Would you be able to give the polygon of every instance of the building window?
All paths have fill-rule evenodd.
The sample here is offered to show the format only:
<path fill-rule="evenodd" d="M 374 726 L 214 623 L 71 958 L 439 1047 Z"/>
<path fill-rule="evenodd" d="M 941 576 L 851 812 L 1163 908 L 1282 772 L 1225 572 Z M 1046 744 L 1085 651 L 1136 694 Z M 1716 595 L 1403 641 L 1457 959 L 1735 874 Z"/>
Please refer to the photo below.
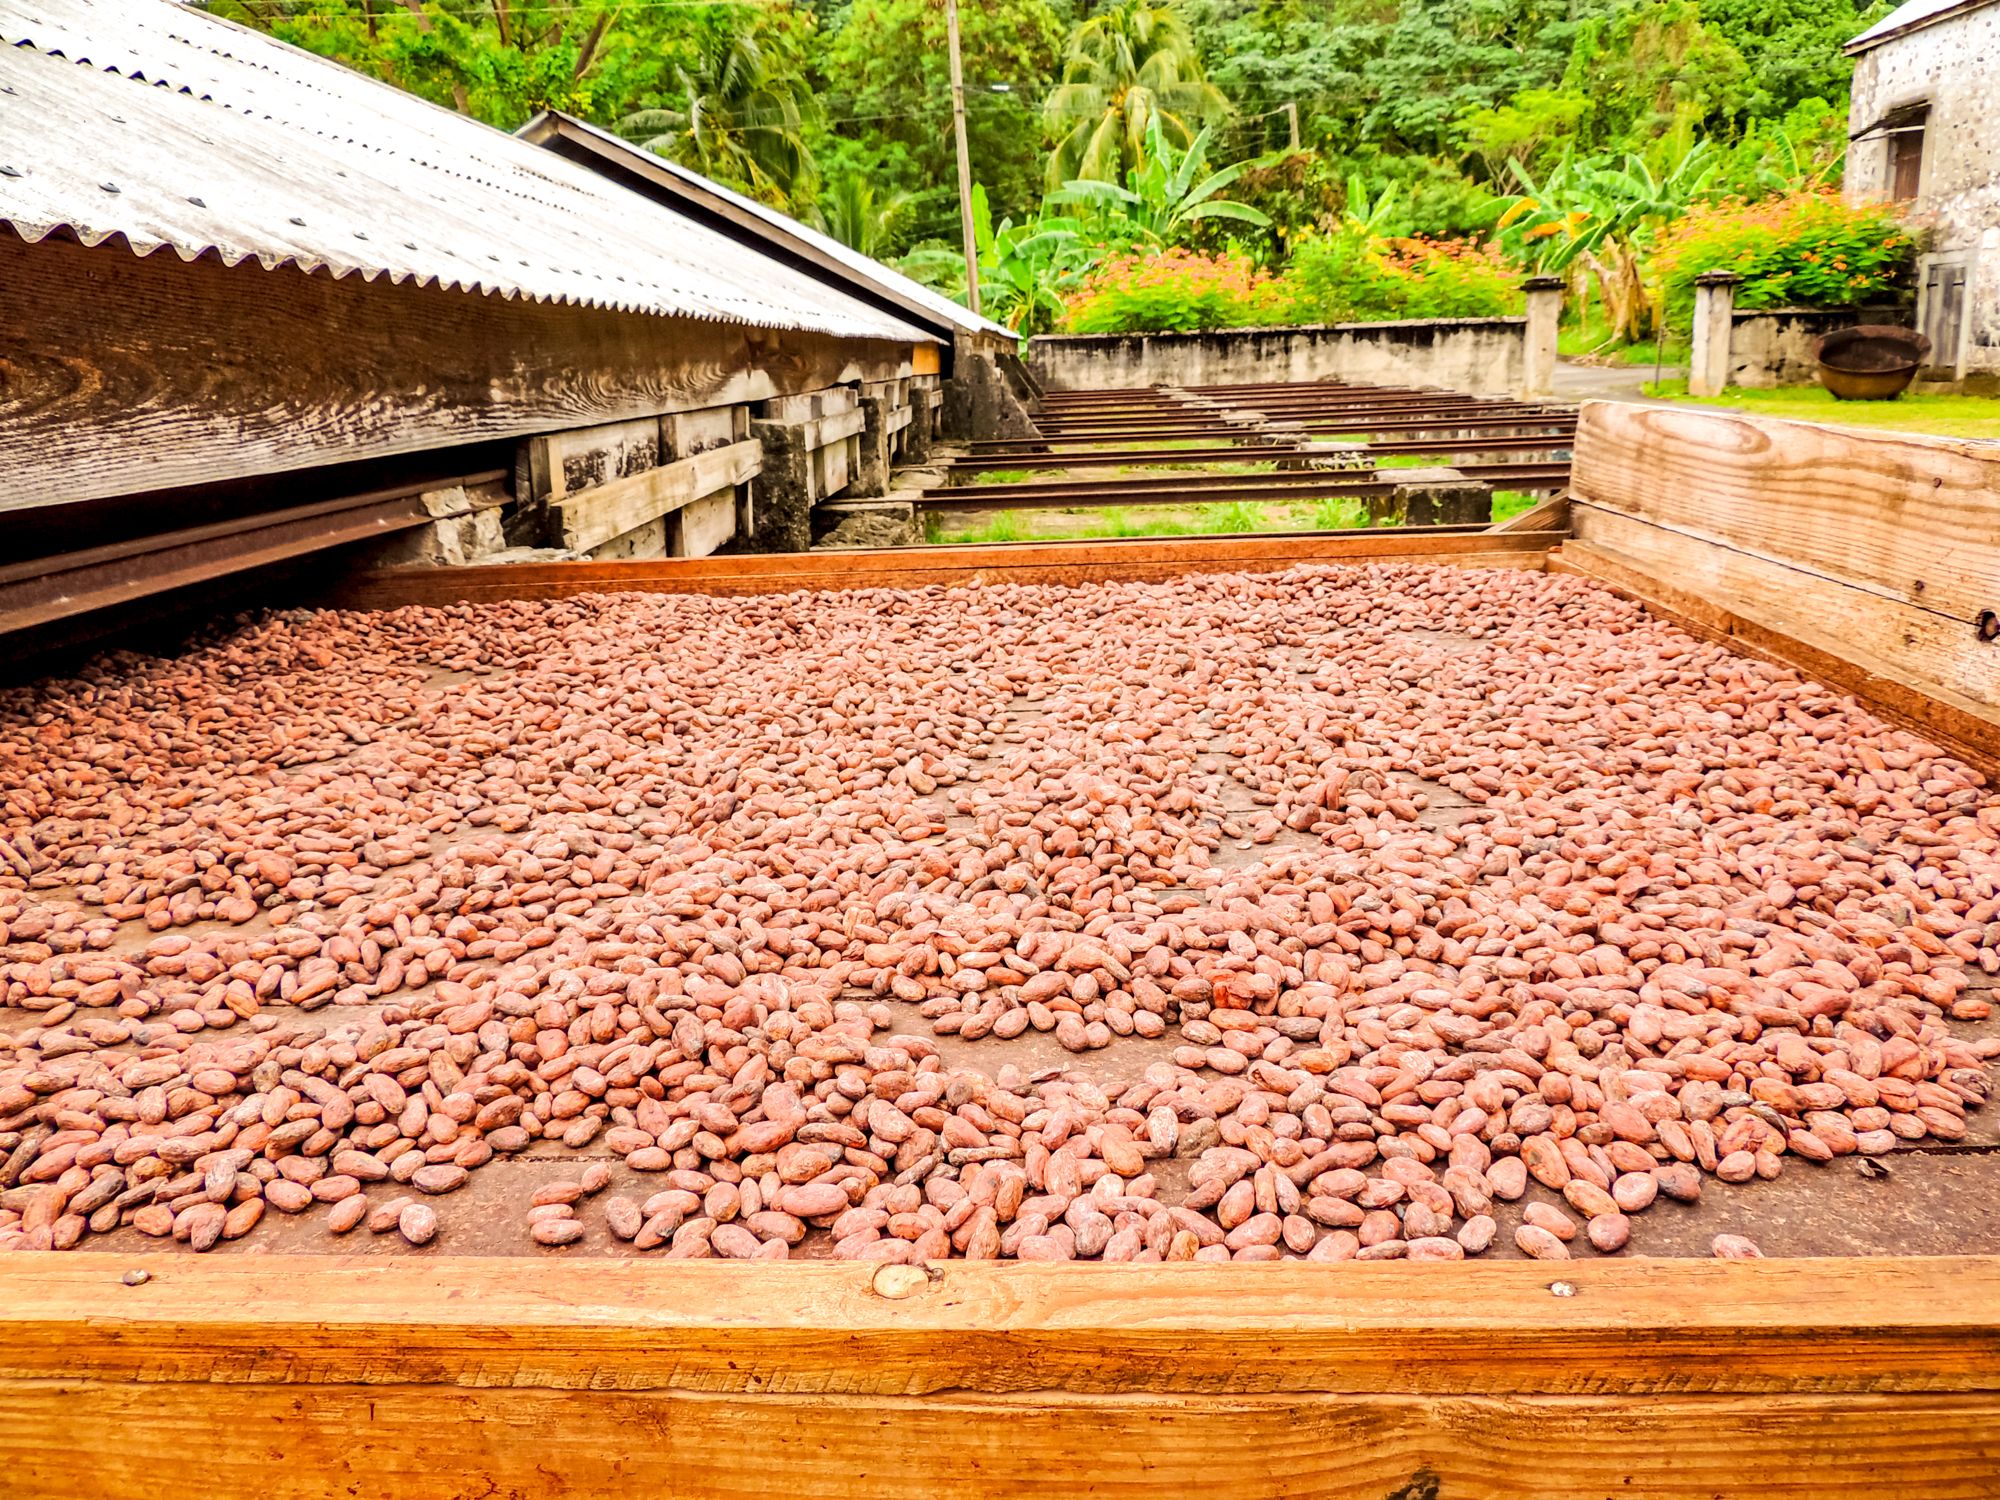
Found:
<path fill-rule="evenodd" d="M 1888 134 L 1888 195 L 1892 202 L 1914 201 L 1920 194 L 1924 131 L 1924 123 L 1919 121 L 1895 129 Z"/>

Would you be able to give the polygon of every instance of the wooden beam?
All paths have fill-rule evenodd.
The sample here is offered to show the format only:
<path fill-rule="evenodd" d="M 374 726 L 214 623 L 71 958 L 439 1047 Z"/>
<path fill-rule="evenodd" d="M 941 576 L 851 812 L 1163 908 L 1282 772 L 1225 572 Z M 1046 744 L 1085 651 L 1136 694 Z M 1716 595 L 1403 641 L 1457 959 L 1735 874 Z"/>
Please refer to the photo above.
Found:
<path fill-rule="evenodd" d="M 910 370 L 909 345 L 526 301 L 349 277 L 154 255 L 140 260 L 115 241 L 91 249 L 52 238 L 31 246 L 7 234 L 0 241 L 0 440 L 0 511 L 590 426 L 700 407 L 773 399 L 854 381 L 899 378 Z"/>
<path fill-rule="evenodd" d="M 1718 579 L 1715 563 L 1731 561 L 1730 554 L 1710 549 L 1644 547 L 1649 535 L 1636 523 L 1618 519 L 1642 550 L 1636 556 L 1598 542 L 1570 541 L 1549 558 L 1549 569 L 1588 577 L 1610 586 L 1694 634 L 1726 643 L 1733 649 L 1788 666 L 1859 699 L 1880 716 L 1929 739 L 2000 784 L 2000 713 L 1909 673 L 1864 651 L 1851 636 L 1838 638 L 1815 626 L 1812 613 L 1815 602 L 1829 609 L 1818 621 L 1842 618 L 1835 607 L 1845 601 L 1803 599 L 1778 570 L 1760 578 L 1745 564 Z M 1774 594 L 1793 601 L 1780 627 L 1769 601 Z M 1749 590 L 1755 606 L 1734 590 Z M 1592 534 L 1603 536 L 1604 528 L 1592 526 Z"/>
<path fill-rule="evenodd" d="M 455 568 L 375 570 L 336 584 L 327 602 L 343 607 L 383 609 L 407 605 L 559 597 L 619 590 L 744 595 L 808 589 L 915 588 L 995 582 L 1066 584 L 1158 580 L 1205 572 L 1273 572 L 1304 564 L 1394 562 L 1542 570 L 1549 549 L 1564 540 L 1560 532 L 1492 534 L 1402 528 L 1299 535 L 1264 533 L 1238 537 L 1177 538 L 897 548 L 715 557 L 697 560 L 524 564 Z"/>
<path fill-rule="evenodd" d="M 1752 418 L 1723 413 L 1593 402 L 1583 408 L 1571 485 L 1574 535 L 1739 617 L 1929 691 L 2000 713 L 2000 643 L 1980 640 L 1981 613 L 2000 609 L 2000 445 Z"/>
<path fill-rule="evenodd" d="M 1660 1500 L 1990 1499 L 2000 1485 L 2000 1260 L 1986 1257 L 1758 1262 L 1610 1260 L 1564 1264 L 1117 1267 L 950 1263 L 932 1268 L 427 1258 L 202 1258 L 155 1255 L 12 1256 L 0 1263 L 0 1441 L 14 1495 L 143 1500 L 183 1487 L 217 1499 L 376 1494 L 419 1500 L 474 1494 L 748 1496 L 1387 1496 L 1469 1500 L 1580 1500 L 1613 1494 Z"/>
<path fill-rule="evenodd" d="M 1583 408 L 1572 479 L 1573 493 L 1601 507 L 1668 526 L 1750 554 L 1971 624 L 1981 609 L 2000 608 L 2000 444 L 1673 408 L 1593 401 Z"/>
<path fill-rule="evenodd" d="M 1528 510 L 1505 521 L 1496 523 L 1487 529 L 1496 533 L 1528 531 L 1568 531 L 1570 523 L 1570 496 L 1565 492 L 1544 498 Z"/>
<path fill-rule="evenodd" d="M 567 494 L 551 505 L 563 546 L 579 551 L 590 549 L 689 504 L 745 482 L 762 470 L 762 442 L 747 439 Z"/>

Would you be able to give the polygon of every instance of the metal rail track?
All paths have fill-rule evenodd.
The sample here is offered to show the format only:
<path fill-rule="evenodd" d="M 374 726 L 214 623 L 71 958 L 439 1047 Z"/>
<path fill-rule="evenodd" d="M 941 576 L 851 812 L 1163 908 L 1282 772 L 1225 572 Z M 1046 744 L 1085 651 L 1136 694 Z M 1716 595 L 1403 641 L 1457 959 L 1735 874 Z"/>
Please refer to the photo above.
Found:
<path fill-rule="evenodd" d="M 23 630 L 241 572 L 329 547 L 377 538 L 424 523 L 429 517 L 418 496 L 450 484 L 486 484 L 506 477 L 496 470 L 449 480 L 433 480 L 352 495 L 0 566 L 0 633 Z"/>
<path fill-rule="evenodd" d="M 1078 452 L 974 456 L 955 460 L 949 470 L 954 474 L 1106 467 L 1169 467 L 1272 462 L 1300 456 L 1295 446 L 1283 444 L 1245 446 L 1148 450 L 1087 450 Z M 1549 433 L 1487 437 L 1422 439 L 1368 444 L 1365 457 L 1418 456 L 1512 452 L 1567 453 L 1574 442 L 1574 428 Z"/>
<path fill-rule="evenodd" d="M 1303 471 L 1258 475 L 1199 475 L 1115 481 L 1067 481 L 927 489 L 913 504 L 918 513 L 1194 504 L 1222 501 L 1285 502 L 1342 496 L 1389 495 L 1399 487 L 1394 470 L 1373 474 Z M 1568 481 L 1570 463 L 1562 462 L 1458 466 L 1467 478 L 1505 488 L 1530 491 L 1559 488 Z"/>

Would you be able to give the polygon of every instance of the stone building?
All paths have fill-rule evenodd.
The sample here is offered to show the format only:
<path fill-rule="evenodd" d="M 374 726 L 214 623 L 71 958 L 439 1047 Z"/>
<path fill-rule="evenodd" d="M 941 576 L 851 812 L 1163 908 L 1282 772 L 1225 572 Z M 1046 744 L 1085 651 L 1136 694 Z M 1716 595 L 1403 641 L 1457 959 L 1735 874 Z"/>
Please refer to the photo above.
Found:
<path fill-rule="evenodd" d="M 1930 244 L 1919 262 L 1918 326 L 1933 342 L 1931 377 L 2000 386 L 2000 0 L 1910 0 L 1847 44 L 1855 61 L 1845 190 L 1850 202 L 1886 199 L 1911 204 L 1914 221 L 1929 229 Z"/>

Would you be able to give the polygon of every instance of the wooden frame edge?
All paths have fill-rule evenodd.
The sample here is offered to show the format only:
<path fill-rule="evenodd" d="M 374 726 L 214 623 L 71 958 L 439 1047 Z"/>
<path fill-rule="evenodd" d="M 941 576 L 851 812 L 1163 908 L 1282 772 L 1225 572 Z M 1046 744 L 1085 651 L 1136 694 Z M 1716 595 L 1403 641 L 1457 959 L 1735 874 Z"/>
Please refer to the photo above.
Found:
<path fill-rule="evenodd" d="M 660 1496 L 705 1500 L 1128 1496 L 1357 1497 L 1381 1500 L 1872 1500 L 1884 1494 L 1983 1500 L 2000 1491 L 2000 1258 L 1833 1260 L 1127 1267 L 950 1263 L 934 1267 L 399 1257 L 120 1256 L 15 1254 L 0 1262 L 0 1439 L 14 1496 L 148 1500 L 177 1487 L 213 1500 Z"/>
<path fill-rule="evenodd" d="M 1745 654 L 1786 666 L 1859 699 L 1882 718 L 1928 739 L 2000 785 L 2000 723 L 1936 686 L 1918 682 L 1882 664 L 1868 664 L 1770 627 L 1737 612 L 1731 605 L 1675 588 L 1609 548 L 1572 538 L 1549 555 L 1548 570 L 1591 579 L 1702 638 L 1719 641 Z"/>
<path fill-rule="evenodd" d="M 741 595 L 807 590 L 902 589 L 996 583 L 1073 584 L 1113 581 L 1154 581 L 1204 572 L 1271 572 L 1314 563 L 1394 563 L 1516 567 L 1538 571 L 1566 533 L 1554 530 L 1495 533 L 1459 528 L 1391 528 L 1332 534 L 1261 533 L 1242 537 L 1130 539 L 936 546 L 615 562 L 574 561 L 370 570 L 341 581 L 323 602 L 338 608 L 381 609 L 628 591 Z"/>
<path fill-rule="evenodd" d="M 44 1252 L 0 1259 L 0 1381 L 82 1378 L 133 1381 L 488 1384 L 503 1367 L 508 1383 L 563 1388 L 615 1385 L 754 1393 L 783 1378 L 829 1394 L 1012 1393 L 1055 1386 L 1082 1394 L 1573 1394 L 2000 1391 L 2000 1256 L 1793 1259 L 1750 1262 L 1624 1257 L 1567 1263 L 1107 1266 L 954 1261 L 918 1267 L 832 1262 L 748 1264 L 634 1258 L 188 1255 Z"/>

